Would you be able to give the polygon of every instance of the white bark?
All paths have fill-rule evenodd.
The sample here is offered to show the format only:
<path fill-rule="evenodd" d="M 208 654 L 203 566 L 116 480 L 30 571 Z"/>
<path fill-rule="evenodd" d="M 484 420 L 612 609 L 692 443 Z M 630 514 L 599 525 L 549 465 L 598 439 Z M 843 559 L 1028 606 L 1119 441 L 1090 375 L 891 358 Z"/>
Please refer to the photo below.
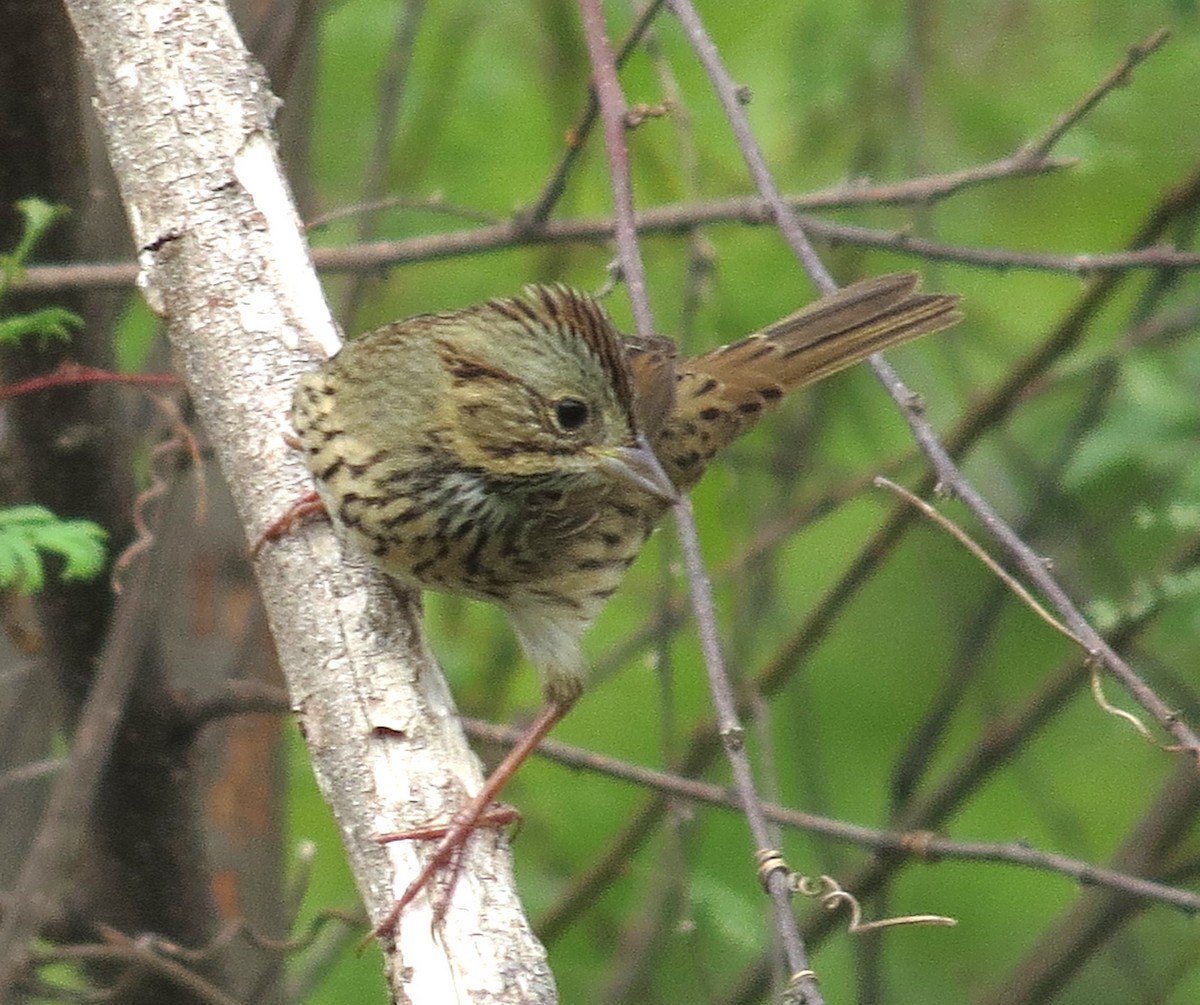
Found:
<path fill-rule="evenodd" d="M 271 121 L 277 102 L 237 35 L 221 0 L 66 0 L 96 80 L 97 104 L 140 258 L 140 284 L 149 303 L 165 319 L 178 360 L 252 539 L 312 484 L 281 435 L 296 376 L 337 346 L 337 335 L 314 273 L 273 145 Z M 339 823 L 359 887 L 372 917 L 380 919 L 419 868 L 421 849 L 414 841 L 379 847 L 373 835 L 443 819 L 481 784 L 479 768 L 454 720 L 449 690 L 421 641 L 416 603 L 399 603 L 377 573 L 341 548 L 327 525 L 318 523 L 266 548 L 258 563 L 259 580 L 281 659 L 321 787 Z M 394 998 L 419 1004 L 551 1002 L 555 996 L 543 949 L 531 935 L 514 894 L 508 849 L 499 834 L 475 835 L 443 928 L 432 933 L 429 901 L 423 895 L 404 913 L 396 952 L 388 957 Z"/>

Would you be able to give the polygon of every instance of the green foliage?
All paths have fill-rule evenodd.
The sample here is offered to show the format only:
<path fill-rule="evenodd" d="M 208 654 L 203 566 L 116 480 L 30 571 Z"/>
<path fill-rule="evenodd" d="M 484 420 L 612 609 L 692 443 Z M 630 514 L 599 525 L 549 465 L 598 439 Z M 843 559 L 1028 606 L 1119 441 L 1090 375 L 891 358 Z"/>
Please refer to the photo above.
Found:
<path fill-rule="evenodd" d="M 90 520 L 62 520 L 46 508 L 36 505 L 23 505 L 0 510 L 0 589 L 15 588 L 26 594 L 38 593 L 43 587 L 47 576 L 43 552 L 62 559 L 61 578 L 65 581 L 80 581 L 95 578 L 104 568 L 106 531 Z M 68 341 L 72 330 L 83 326 L 82 318 L 62 308 L 49 307 L 27 313 L 0 317 L 0 345 L 12 344 L 27 338 L 35 338 L 43 346 L 53 340 Z M 22 234 L 14 251 L 0 256 L 0 298 L 17 276 L 38 242 L 47 231 L 67 211 L 37 199 L 26 199 L 16 203 L 25 223 Z"/>
<path fill-rule="evenodd" d="M 883 182 L 986 164 L 1037 138 L 1114 68 L 1128 47 L 1165 24 L 1173 39 L 1075 127 L 1054 152 L 1080 160 L 1072 169 L 973 187 L 929 206 L 840 210 L 835 218 L 962 247 L 1078 254 L 1119 250 L 1193 175 L 1200 157 L 1200 29 L 1193 0 L 1009 0 L 932 5 L 752 1 L 698 4 L 726 64 L 754 96 L 748 110 L 770 166 L 786 193 L 812 192 L 854 177 Z M 902 422 L 866 373 L 846 373 L 785 406 L 714 468 L 693 495 L 719 606 L 725 651 L 747 689 L 765 667 L 804 655 L 749 733 L 778 782 L 779 802 L 882 828 L 897 810 L 894 773 L 942 702 L 953 706 L 952 722 L 924 754 L 914 791 L 932 794 L 1076 656 L 954 543 L 924 526 L 911 531 L 857 590 L 844 579 L 892 512 L 892 500 L 869 492 L 841 503 L 869 474 L 899 466 L 908 485 L 921 473 Z M 963 455 L 971 479 L 1034 544 L 1107 629 L 1163 611 L 1160 629 L 1132 644 L 1157 686 L 1177 672 L 1175 703 L 1195 722 L 1194 664 L 1200 595 L 1188 545 L 1196 539 L 1200 366 L 1194 330 L 1128 347 L 1122 337 L 1142 322 L 1156 274 L 1136 271 L 1093 317 L 1081 342 L 1021 391 L 1021 400 Z M 451 2 L 425 6 L 406 85 L 386 193 L 505 216 L 537 197 L 583 104 L 589 75 L 573 5 Z M 675 948 L 690 937 L 720 964 L 698 968 L 690 953 L 646 952 L 640 992 L 621 1001 L 723 1000 L 743 961 L 767 944 L 769 924 L 747 876 L 751 849 L 741 820 L 699 807 L 667 839 L 628 850 L 623 873 L 549 950 L 564 1002 L 597 1001 L 632 966 L 624 951 L 657 923 Z M 983 999 L 1061 935 L 1078 888 L 1060 877 L 1001 866 L 943 863 L 906 870 L 880 909 L 957 914 L 956 930 L 897 930 L 866 951 L 842 930 L 811 945 L 829 1000 L 850 1000 L 865 960 L 879 966 L 865 998 L 938 1004 Z M 1020 841 L 1107 864 L 1177 763 L 1098 710 L 1083 687 L 935 826 L 961 840 Z M 1076 274 L 977 267 L 890 251 L 822 244 L 819 249 L 840 281 L 895 268 L 919 268 L 928 287 L 963 293 L 967 320 L 958 330 L 891 354 L 939 429 L 949 433 L 1055 335 L 1087 289 Z M 555 736 L 640 764 L 668 764 L 711 710 L 690 629 L 641 644 L 619 670 L 607 658 L 647 630 L 683 593 L 668 525 L 639 561 L 585 643 L 601 674 Z M 693 352 L 734 339 L 792 310 L 813 294 L 778 235 L 764 227 L 699 227 L 703 283 L 685 236 L 643 241 L 656 322 Z M 355 203 L 378 130 L 376 93 L 397 13 L 387 0 L 346 0 L 328 9 L 312 145 L 313 185 L 324 208 Z M 526 903 L 550 906 L 594 867 L 644 798 L 630 789 L 538 761 L 525 767 L 505 796 L 526 814 L 515 858 Z M 659 17 L 655 31 L 693 132 L 684 137 L 679 115 L 649 121 L 629 133 L 637 207 L 752 192 L 728 126 L 673 17 Z M 349 330 L 512 292 L 530 280 L 601 286 L 613 248 L 601 242 L 507 249 L 401 266 L 371 288 Z M 461 708 L 499 719 L 520 718 L 537 699 L 536 685 L 495 610 L 441 597 L 426 604 L 432 647 L 447 667 Z M 1092 1005 L 1148 997 L 1177 1003 L 1200 1001 L 1200 979 L 1167 909 L 1148 906 L 1141 926 L 1117 933 L 1055 1000 Z M 559 220 L 608 214 L 612 207 L 600 137 L 592 134 L 555 214 Z M 846 878 L 870 856 L 856 848 L 792 831 L 781 839 L 794 868 Z M 411 208 L 387 213 L 379 235 L 397 239 L 471 225 Z M 663 75 L 641 51 L 620 74 L 629 103 L 663 101 Z M 1149 986 L 1114 990 L 1107 967 L 1142 962 Z M 1196 278 L 1182 270 L 1169 278 L 1177 307 L 1196 304 Z M 629 6 L 604 5 L 614 39 L 628 26 Z M 318 235 L 331 244 L 354 239 L 354 220 Z M 296 834 L 324 833 L 325 820 L 309 825 L 297 808 Z M 804 629 L 827 616 L 830 622 L 811 645 Z M 1151 981 L 1175 964 L 1186 979 Z M 608 307 L 627 326 L 621 292 Z M 1161 242 L 1189 238 L 1185 220 Z M 677 902 L 652 893 L 673 880 Z M 353 997 L 329 985 L 322 1001 Z M 1180 860 L 1196 857 L 1195 833 Z"/>
<path fill-rule="evenodd" d="M 61 519 L 43 507 L 35 505 L 23 505 L 0 510 L 0 588 L 15 588 L 26 594 L 38 593 L 45 583 L 46 573 L 43 552 L 58 556 L 64 562 L 59 576 L 66 582 L 93 579 L 104 569 L 106 531 L 92 521 L 75 519 Z"/>
<path fill-rule="evenodd" d="M 54 223 L 68 212 L 65 207 L 54 206 L 37 199 L 24 199 L 16 204 L 24 223 L 21 236 L 12 252 L 0 255 L 0 300 L 20 273 L 36 245 Z M 52 340 L 69 341 L 72 329 L 82 328 L 83 320 L 64 308 L 50 307 L 23 314 L 0 317 L 0 344 L 14 344 L 25 338 L 35 338 L 42 347 Z"/>
<path fill-rule="evenodd" d="M 69 341 L 71 337 L 71 330 L 82 328 L 83 322 L 79 316 L 63 308 L 49 307 L 25 314 L 11 315 L 0 319 L 0 344 L 17 342 L 23 339 L 32 337 L 37 339 L 42 347 L 52 340 Z"/>
<path fill-rule="evenodd" d="M 64 207 L 52 205 L 39 199 L 31 198 L 18 201 L 16 206 L 23 219 L 23 231 L 17 245 L 10 253 L 0 254 L 0 298 L 6 293 L 8 288 L 17 277 L 37 244 L 53 224 L 69 211 Z"/>

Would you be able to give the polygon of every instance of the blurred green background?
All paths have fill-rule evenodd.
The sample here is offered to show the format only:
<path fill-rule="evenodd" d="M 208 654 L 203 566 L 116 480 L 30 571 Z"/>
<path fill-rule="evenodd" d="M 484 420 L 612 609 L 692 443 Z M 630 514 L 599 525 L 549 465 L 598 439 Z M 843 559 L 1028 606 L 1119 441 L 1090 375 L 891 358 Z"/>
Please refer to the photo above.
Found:
<path fill-rule="evenodd" d="M 1045 713 L 926 826 L 960 840 L 1016 842 L 1106 865 L 1152 811 L 1180 762 L 1095 706 L 1071 645 L 1038 620 L 955 542 L 923 522 L 909 527 L 815 637 L 801 634 L 898 503 L 868 480 L 886 469 L 913 486 L 924 472 L 900 417 L 864 367 L 793 399 L 717 464 L 693 496 L 732 673 L 750 689 L 769 666 L 781 682 L 746 725 L 764 796 L 812 812 L 888 829 L 1032 704 Z M 929 206 L 840 209 L 829 217 L 966 247 L 1077 254 L 1117 251 L 1180 190 L 1159 240 L 1192 244 L 1200 147 L 1200 24 L 1191 1 L 1009 0 L 982 3 L 747 0 L 699 7 L 728 67 L 753 95 L 747 111 L 782 190 L 795 195 L 862 178 L 880 182 L 971 168 L 1006 156 L 1041 134 L 1119 64 L 1127 48 L 1163 26 L 1173 38 L 1063 138 L 1054 153 L 1079 160 L 1067 171 L 977 185 Z M 1152 685 L 1193 724 L 1200 721 L 1197 687 L 1200 365 L 1196 323 L 1200 284 L 1185 271 L 1133 271 L 1081 320 L 1079 341 L 1044 369 L 1029 368 L 1010 406 L 991 417 L 962 460 L 970 479 L 1050 562 L 1075 599 L 1094 613 Z M 866 914 L 953 914 L 959 926 L 849 936 L 840 922 L 812 939 L 812 961 L 828 1000 L 939 1003 L 1023 1001 L 1192 1003 L 1200 999 L 1200 934 L 1194 921 L 1161 904 L 1096 907 L 1070 878 L 1006 865 L 946 861 L 899 868 Z M 421 10 L 382 177 L 382 194 L 504 218 L 535 200 L 583 106 L 589 75 L 576 6 L 544 1 L 490 4 L 441 0 Z M 744 821 L 728 811 L 676 804 L 642 845 L 620 852 L 624 868 L 548 942 L 562 1002 L 779 1001 L 771 926 Z M 686 595 L 671 527 L 658 533 L 587 641 L 599 678 L 555 738 L 654 768 L 673 764 L 712 711 L 689 624 L 654 631 Z M 911 254 L 818 244 L 839 282 L 894 269 L 920 269 L 927 288 L 964 294 L 966 321 L 890 357 L 948 436 L 1049 340 L 1087 292 L 1089 281 L 1066 273 L 927 261 Z M 695 352 L 733 340 L 811 300 L 814 290 L 771 228 L 724 224 L 642 241 L 657 326 Z M 295 180 L 310 217 L 364 201 L 398 20 L 416 9 L 386 0 L 345 0 L 323 9 L 311 109 L 295 99 L 282 115 L 312 117 L 307 169 Z M 620 77 L 629 103 L 674 104 L 629 135 L 638 208 L 748 194 L 752 189 L 722 113 L 674 18 L 664 13 Z M 536 925 L 604 855 L 648 796 L 631 786 L 535 760 L 506 793 L 525 818 L 514 845 L 518 883 Z M 592 291 L 605 285 L 610 245 L 562 244 L 440 259 L 374 274 L 356 291 L 349 276 L 327 276 L 327 290 L 348 331 L 516 291 L 527 281 L 563 281 Z M 499 612 L 461 599 L 428 596 L 428 632 L 465 713 L 508 722 L 529 714 L 540 695 Z M 306 910 L 356 902 L 339 844 L 296 741 L 292 746 L 291 839 L 317 842 L 317 867 Z M 781 845 L 792 868 L 851 884 L 872 855 L 845 844 L 789 831 Z M 612 205 L 599 134 L 591 136 L 554 217 L 604 217 Z M 311 1002 L 385 1001 L 375 955 L 345 958 Z M 406 206 L 379 213 L 374 236 L 393 240 L 477 225 L 436 208 Z M 1193 812 L 1152 862 L 1171 883 L 1195 886 L 1200 855 Z M 359 216 L 313 230 L 314 246 L 355 242 Z M 632 22 L 629 4 L 605 7 L 614 38 Z M 987 543 L 962 506 L 943 500 L 938 507 Z M 628 330 L 628 301 L 618 288 L 607 307 Z M 1052 701 L 1042 689 L 1064 674 L 1070 682 Z M 704 776 L 726 781 L 719 756 Z M 1107 697 L 1132 707 L 1112 681 Z"/>

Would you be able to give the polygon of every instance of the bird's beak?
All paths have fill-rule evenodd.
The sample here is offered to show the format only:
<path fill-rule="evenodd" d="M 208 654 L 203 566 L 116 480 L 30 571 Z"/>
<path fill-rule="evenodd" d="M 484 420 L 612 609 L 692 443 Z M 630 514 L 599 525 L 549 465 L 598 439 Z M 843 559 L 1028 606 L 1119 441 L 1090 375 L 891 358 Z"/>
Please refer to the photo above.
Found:
<path fill-rule="evenodd" d="M 643 435 L 639 435 L 635 445 L 608 449 L 595 453 L 600 467 L 609 476 L 671 503 L 678 500 L 678 493 Z"/>

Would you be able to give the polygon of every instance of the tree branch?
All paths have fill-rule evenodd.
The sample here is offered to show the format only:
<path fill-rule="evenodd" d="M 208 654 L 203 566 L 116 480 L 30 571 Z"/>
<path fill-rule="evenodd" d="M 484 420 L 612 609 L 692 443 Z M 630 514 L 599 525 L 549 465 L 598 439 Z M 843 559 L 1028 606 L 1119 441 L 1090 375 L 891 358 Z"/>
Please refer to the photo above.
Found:
<path fill-rule="evenodd" d="M 280 435 L 292 387 L 315 353 L 330 354 L 338 344 L 273 147 L 272 117 L 278 105 L 220 3 L 181 5 L 154 0 L 68 1 L 69 11 L 95 74 L 99 112 L 139 253 L 139 284 L 152 308 L 165 319 L 176 355 L 228 479 L 243 523 L 256 534 L 304 490 L 309 478 Z M 455 723 L 449 690 L 421 641 L 414 598 L 399 603 L 380 575 L 339 547 L 329 526 L 317 526 L 266 549 L 256 570 L 284 670 L 321 787 L 338 821 L 359 886 L 372 917 L 382 918 L 419 867 L 418 849 L 408 842 L 382 847 L 373 840 L 379 831 L 412 828 L 444 815 L 481 782 L 480 770 Z M 486 834 L 473 840 L 442 931 L 432 933 L 424 901 L 408 912 L 388 961 L 393 995 L 416 1002 L 550 1002 L 555 996 L 543 951 L 530 934 L 512 888 L 511 867 L 501 836 Z"/>

